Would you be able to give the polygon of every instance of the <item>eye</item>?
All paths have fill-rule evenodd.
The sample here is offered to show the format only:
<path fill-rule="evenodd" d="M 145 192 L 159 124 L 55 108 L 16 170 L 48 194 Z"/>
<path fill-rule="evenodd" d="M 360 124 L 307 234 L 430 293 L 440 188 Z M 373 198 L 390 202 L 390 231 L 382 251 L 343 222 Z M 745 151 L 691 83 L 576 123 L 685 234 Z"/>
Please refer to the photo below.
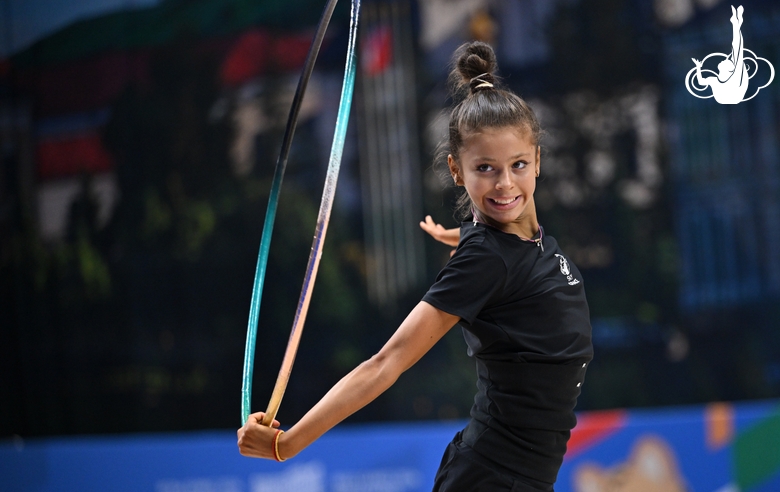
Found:
<path fill-rule="evenodd" d="M 517 169 L 522 169 L 526 167 L 527 167 L 528 163 L 524 161 L 518 161 L 513 164 L 513 167 Z"/>
<path fill-rule="evenodd" d="M 487 164 L 481 164 L 477 166 L 476 169 L 479 172 L 487 172 L 492 170 L 492 166 L 491 166 Z"/>

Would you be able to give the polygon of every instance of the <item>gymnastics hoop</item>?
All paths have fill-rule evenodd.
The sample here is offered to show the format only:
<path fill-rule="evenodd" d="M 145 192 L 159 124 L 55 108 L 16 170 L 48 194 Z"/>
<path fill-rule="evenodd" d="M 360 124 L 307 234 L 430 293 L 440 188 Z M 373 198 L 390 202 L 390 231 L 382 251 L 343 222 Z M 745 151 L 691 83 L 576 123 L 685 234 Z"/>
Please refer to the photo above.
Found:
<path fill-rule="evenodd" d="M 251 399 L 258 320 L 273 227 L 282 183 L 299 112 L 307 86 L 331 17 L 338 0 L 329 0 L 322 14 L 304 65 L 293 100 L 283 138 L 281 151 L 274 171 L 260 244 L 251 300 L 247 331 L 242 382 L 241 422 L 245 424 L 251 411 Z"/>
<path fill-rule="evenodd" d="M 343 150 L 355 79 L 355 53 L 357 22 L 361 0 L 352 0 L 352 6 L 347 59 L 336 126 L 313 244 L 293 325 L 281 368 L 262 424 L 268 426 L 273 422 L 286 389 L 302 331 L 321 255 L 335 192 Z M 323 12 L 298 85 L 289 116 L 279 159 L 275 169 L 261 241 L 249 315 L 242 382 L 242 425 L 246 423 L 250 414 L 252 382 L 259 310 L 274 220 L 282 181 L 302 99 L 318 53 L 337 0 L 329 0 Z"/>
<path fill-rule="evenodd" d="M 267 426 L 271 425 L 277 413 L 288 382 L 303 329 L 321 256 L 333 203 L 344 146 L 356 75 L 356 58 L 355 53 L 360 0 L 352 0 L 349 37 L 346 63 L 339 108 L 326 177 L 312 247 L 294 320 L 281 368 L 262 423 Z"/>

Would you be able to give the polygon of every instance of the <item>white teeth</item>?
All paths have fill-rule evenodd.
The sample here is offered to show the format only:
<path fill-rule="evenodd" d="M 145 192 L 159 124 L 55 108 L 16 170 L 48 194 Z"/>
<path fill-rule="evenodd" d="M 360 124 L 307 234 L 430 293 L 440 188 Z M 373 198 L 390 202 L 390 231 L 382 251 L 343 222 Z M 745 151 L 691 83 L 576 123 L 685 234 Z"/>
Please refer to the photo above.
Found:
<path fill-rule="evenodd" d="M 494 202 L 500 205 L 505 205 L 510 203 L 514 201 L 517 198 L 513 198 L 509 199 L 503 200 L 496 199 L 492 199 Z"/>

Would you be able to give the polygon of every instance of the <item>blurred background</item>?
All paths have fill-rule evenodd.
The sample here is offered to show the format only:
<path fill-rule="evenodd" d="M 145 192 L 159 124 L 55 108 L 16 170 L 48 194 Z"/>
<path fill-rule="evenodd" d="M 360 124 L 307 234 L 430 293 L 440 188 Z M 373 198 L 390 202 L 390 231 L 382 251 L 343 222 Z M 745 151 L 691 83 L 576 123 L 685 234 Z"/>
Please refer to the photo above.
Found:
<path fill-rule="evenodd" d="M 359 71 L 335 206 L 302 343 L 278 418 L 291 425 L 343 375 L 377 351 L 431 284 L 451 250 L 427 237 L 416 224 L 426 214 L 452 228 L 455 190 L 444 186 L 432 166 L 433 149 L 446 130 L 448 61 L 453 50 L 465 40 L 480 39 L 494 44 L 504 83 L 529 101 L 547 131 L 536 198 L 540 221 L 582 270 L 592 315 L 595 355 L 578 411 L 780 398 L 780 85 L 776 81 L 751 100 L 732 107 L 694 98 L 683 82 L 694 58 L 731 50 L 730 3 L 719 0 L 364 0 L 360 20 Z M 270 183 L 292 97 L 324 0 L 1 0 L 0 43 L 0 436 L 5 438 L 237 428 L 240 423 L 240 388 L 250 295 Z M 254 380 L 254 409 L 265 409 L 287 341 L 311 243 L 334 127 L 345 60 L 349 2 L 337 6 L 304 102 L 281 195 L 261 310 Z M 386 393 L 349 422 L 466 419 L 474 393 L 474 370 L 459 330 L 454 330 Z M 780 69 L 780 4 L 771 0 L 745 0 L 744 45 Z"/>

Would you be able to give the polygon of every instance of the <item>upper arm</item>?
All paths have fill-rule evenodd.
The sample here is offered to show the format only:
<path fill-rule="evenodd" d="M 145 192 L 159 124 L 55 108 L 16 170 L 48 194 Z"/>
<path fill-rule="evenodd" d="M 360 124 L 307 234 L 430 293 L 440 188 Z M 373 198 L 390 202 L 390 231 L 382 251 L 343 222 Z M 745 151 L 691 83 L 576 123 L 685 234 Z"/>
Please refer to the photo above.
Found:
<path fill-rule="evenodd" d="M 417 362 L 426 353 L 458 322 L 460 318 L 436 308 L 422 300 L 410 313 L 391 337 L 374 358 L 384 364 L 389 364 L 392 371 L 399 375 Z"/>

